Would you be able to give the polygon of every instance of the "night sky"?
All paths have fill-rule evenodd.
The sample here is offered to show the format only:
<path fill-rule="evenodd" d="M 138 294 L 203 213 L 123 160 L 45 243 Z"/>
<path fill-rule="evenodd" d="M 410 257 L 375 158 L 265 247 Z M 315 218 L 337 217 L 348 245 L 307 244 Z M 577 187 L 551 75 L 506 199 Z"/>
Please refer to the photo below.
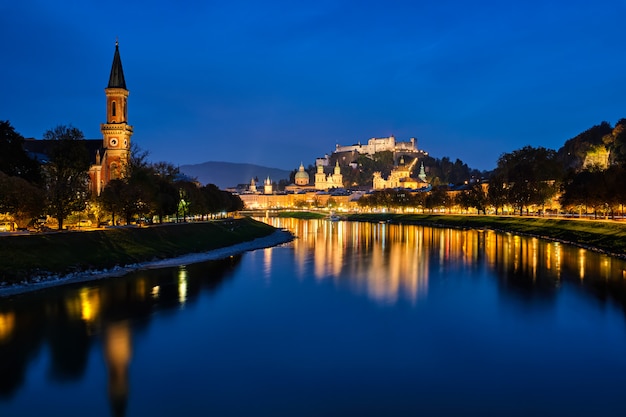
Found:
<path fill-rule="evenodd" d="M 315 158 L 331 152 L 337 144 L 348 145 L 391 135 L 404 142 L 416 136 L 419 147 L 435 157 L 459 158 L 476 169 L 493 169 L 500 154 L 529 145 L 557 149 L 569 138 L 604 120 L 613 124 L 626 115 L 626 62 L 625 33 L 626 0 L 569 1 L 323 1 L 203 1 L 157 0 L 150 1 L 20 0 L 0 3 L 0 34 L 2 39 L 0 120 L 7 120 L 25 137 L 42 138 L 44 131 L 64 123 L 81 129 L 87 138 L 101 138 L 100 123 L 105 122 L 105 89 L 107 85 L 117 37 L 129 93 L 129 121 L 134 127 L 133 141 L 149 153 L 149 159 L 181 165 L 209 161 L 246 162 L 286 169 L 314 163 Z"/>

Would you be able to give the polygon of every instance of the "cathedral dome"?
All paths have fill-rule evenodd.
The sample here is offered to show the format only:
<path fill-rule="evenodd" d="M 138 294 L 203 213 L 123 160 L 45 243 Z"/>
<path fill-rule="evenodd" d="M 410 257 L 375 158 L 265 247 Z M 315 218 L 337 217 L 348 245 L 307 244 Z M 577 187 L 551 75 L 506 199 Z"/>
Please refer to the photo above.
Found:
<path fill-rule="evenodd" d="M 308 185 L 309 183 L 309 174 L 306 172 L 304 167 L 302 163 L 301 164 L 297 172 L 295 175 L 295 181 L 296 185 Z"/>

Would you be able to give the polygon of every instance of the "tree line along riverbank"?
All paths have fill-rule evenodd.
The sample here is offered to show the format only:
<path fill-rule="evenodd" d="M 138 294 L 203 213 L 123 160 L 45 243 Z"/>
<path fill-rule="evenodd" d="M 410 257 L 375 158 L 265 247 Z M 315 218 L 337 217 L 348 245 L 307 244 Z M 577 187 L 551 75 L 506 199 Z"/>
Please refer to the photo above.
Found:
<path fill-rule="evenodd" d="M 233 245 L 269 235 L 276 231 L 272 226 L 247 218 L 218 221 L 156 225 L 148 227 L 119 227 L 80 232 L 60 232 L 0 237 L 0 284 L 6 285 L 22 282 L 34 276 L 59 275 L 88 270 L 101 270 L 126 265 L 176 257 L 187 254 L 204 252 Z"/>
<path fill-rule="evenodd" d="M 353 214 L 341 215 L 342 219 L 351 221 L 396 223 L 401 224 L 410 224 L 437 227 L 446 227 L 470 229 L 486 229 L 542 238 L 575 245 L 588 249 L 606 253 L 617 257 L 626 258 L 626 222 L 611 220 L 596 220 L 521 216 L 462 215 L 434 214 L 419 214 L 369 213 L 367 214 Z M 306 218 L 324 218 L 325 214 L 306 212 L 279 212 L 278 216 Z"/>

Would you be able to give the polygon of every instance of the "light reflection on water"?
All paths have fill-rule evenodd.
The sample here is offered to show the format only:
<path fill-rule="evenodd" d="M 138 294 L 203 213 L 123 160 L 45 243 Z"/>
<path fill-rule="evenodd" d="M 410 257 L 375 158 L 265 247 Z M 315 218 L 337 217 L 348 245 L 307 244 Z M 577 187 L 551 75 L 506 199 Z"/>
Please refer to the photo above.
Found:
<path fill-rule="evenodd" d="M 454 230 L 382 223 L 377 224 L 269 218 L 270 224 L 292 230 L 298 239 L 286 246 L 264 249 L 218 261 L 133 273 L 126 277 L 57 289 L 0 300 L 0 415 L 90 415 L 416 415 L 466 415 L 478 410 L 484 415 L 589 415 L 619 415 L 617 396 L 626 386 L 626 363 L 622 358 L 626 345 L 626 283 L 624 261 L 562 244 L 489 231 Z M 52 410 L 44 404 L 60 404 Z M 525 402 L 516 396 L 523 391 Z"/>
<path fill-rule="evenodd" d="M 626 262 L 601 254 L 593 253 L 581 248 L 565 246 L 560 243 L 485 230 L 460 230 L 382 223 L 333 222 L 321 219 L 305 221 L 289 218 L 268 217 L 260 219 L 276 227 L 292 230 L 298 238 L 294 243 L 295 256 L 299 264 L 299 271 L 305 271 L 303 263 L 310 259 L 314 261 L 314 275 L 317 280 L 349 280 L 353 289 L 366 292 L 374 301 L 393 304 L 403 297 L 414 302 L 428 293 L 429 276 L 436 270 L 437 275 L 461 269 L 471 270 L 483 265 L 496 272 L 504 279 L 515 276 L 528 278 L 531 283 L 540 280 L 557 288 L 561 279 L 578 277 L 581 281 L 588 277 L 619 282 L 626 274 Z"/>

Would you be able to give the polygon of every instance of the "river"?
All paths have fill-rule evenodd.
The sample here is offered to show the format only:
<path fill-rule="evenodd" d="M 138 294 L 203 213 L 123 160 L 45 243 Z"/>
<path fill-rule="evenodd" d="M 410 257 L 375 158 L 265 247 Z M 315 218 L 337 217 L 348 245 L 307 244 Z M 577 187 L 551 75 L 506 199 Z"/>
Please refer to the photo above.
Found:
<path fill-rule="evenodd" d="M 297 238 L 291 243 L 212 261 L 134 272 L 121 277 L 54 288 L 0 299 L 0 416 L 415 416 L 479 415 L 484 416 L 626 416 L 623 393 L 626 388 L 626 262 L 614 258 L 554 242 L 487 231 L 442 229 L 417 226 L 268 218 L 268 223 L 291 230 Z"/>

